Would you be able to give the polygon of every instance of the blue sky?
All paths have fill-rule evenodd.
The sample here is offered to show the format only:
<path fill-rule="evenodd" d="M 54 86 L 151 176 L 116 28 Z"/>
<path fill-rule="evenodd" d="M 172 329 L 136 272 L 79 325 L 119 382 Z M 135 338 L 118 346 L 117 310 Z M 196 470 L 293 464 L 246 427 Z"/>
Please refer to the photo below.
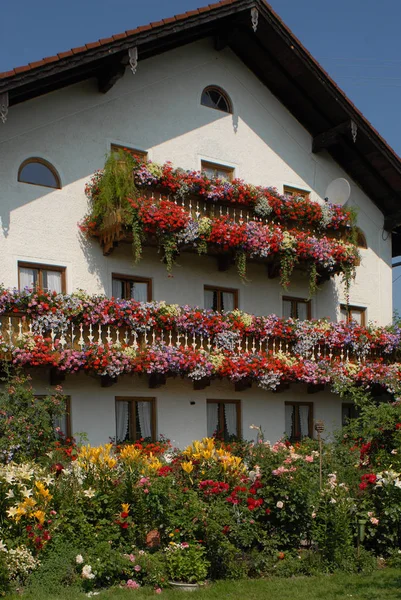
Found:
<path fill-rule="evenodd" d="M 333 3 L 326 0 L 269 0 L 272 7 L 394 149 L 401 156 L 401 38 L 400 34 L 401 0 L 337 0 Z M 11 2 L 2 1 L 0 16 L 0 72 L 4 71 L 83 44 L 204 5 L 208 0 L 60 0 L 22 0 Z M 401 313 L 401 267 L 393 271 L 395 306 Z"/>

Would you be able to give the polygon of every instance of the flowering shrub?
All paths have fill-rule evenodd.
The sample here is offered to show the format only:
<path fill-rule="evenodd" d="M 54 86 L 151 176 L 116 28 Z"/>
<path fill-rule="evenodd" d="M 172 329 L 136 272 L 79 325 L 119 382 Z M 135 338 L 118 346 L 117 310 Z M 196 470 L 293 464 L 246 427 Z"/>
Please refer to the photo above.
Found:
<path fill-rule="evenodd" d="M 237 310 L 222 313 L 185 306 L 167 305 L 163 302 L 140 303 L 133 300 L 118 300 L 82 294 L 66 295 L 24 291 L 20 292 L 0 288 L 0 315 L 24 312 L 31 325 L 32 333 L 15 334 L 15 338 L 3 343 L 2 352 L 17 366 L 52 366 L 62 372 L 73 373 L 81 370 L 103 376 L 116 377 L 123 374 L 154 374 L 167 376 L 182 375 L 196 381 L 221 376 L 233 382 L 244 380 L 253 381 L 265 389 L 275 390 L 281 382 L 301 382 L 311 384 L 330 384 L 337 392 L 345 385 L 379 386 L 397 396 L 400 392 L 400 365 L 396 360 L 401 334 L 400 327 L 363 327 L 354 322 L 331 323 L 326 320 L 304 321 L 280 318 L 274 315 L 263 317 L 253 316 Z"/>
<path fill-rule="evenodd" d="M 201 253 L 206 252 L 209 245 L 219 251 L 234 253 L 240 276 L 244 279 L 246 275 L 246 257 L 261 259 L 279 259 L 281 270 L 281 282 L 284 287 L 288 286 L 291 273 L 295 265 L 303 262 L 309 265 L 311 293 L 316 289 L 318 270 L 331 274 L 342 271 L 347 290 L 359 259 L 358 253 L 353 240 L 355 236 L 347 234 L 348 242 L 323 235 L 324 231 L 343 229 L 343 234 L 354 226 L 354 217 L 350 211 L 340 206 L 327 204 L 323 206 L 306 198 L 288 198 L 279 194 L 272 188 L 255 187 L 237 179 L 231 183 L 207 178 L 205 174 L 174 169 L 169 162 L 162 166 L 133 158 L 129 152 L 118 159 L 111 155 L 107 161 L 103 175 L 97 171 L 85 190 L 91 205 L 91 211 L 79 225 L 82 232 L 89 236 L 100 235 L 103 228 L 107 229 L 108 218 L 113 214 L 113 220 L 132 229 L 134 257 L 140 259 L 142 243 L 147 235 L 155 236 L 164 252 L 167 269 L 171 271 L 175 256 L 181 248 L 194 247 Z M 185 207 L 184 198 L 194 195 L 208 203 L 221 202 L 241 207 L 245 206 L 256 214 L 242 218 L 242 211 L 238 210 L 238 221 L 233 217 L 213 214 L 209 217 L 201 214 L 198 200 L 196 212 Z M 158 199 L 129 192 L 134 182 L 139 190 L 150 186 L 162 189 L 169 196 Z M 123 173 L 127 176 L 128 182 L 119 181 Z M 122 172 L 121 167 L 125 155 L 127 161 Z M 115 183 L 115 201 L 111 190 Z M 130 166 L 133 170 L 133 178 L 130 173 Z M 122 197 L 124 190 L 128 194 Z"/>
<path fill-rule="evenodd" d="M 205 549 L 201 545 L 189 544 L 185 542 L 179 543 L 172 542 L 165 548 L 167 571 L 169 577 L 172 581 L 190 583 L 201 583 L 206 579 L 210 563 L 205 557 Z"/>

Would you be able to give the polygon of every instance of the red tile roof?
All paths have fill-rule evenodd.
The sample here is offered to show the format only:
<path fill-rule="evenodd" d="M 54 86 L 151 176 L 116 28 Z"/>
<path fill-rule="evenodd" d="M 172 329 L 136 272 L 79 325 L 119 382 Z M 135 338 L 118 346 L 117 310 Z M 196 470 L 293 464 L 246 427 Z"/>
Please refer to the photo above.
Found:
<path fill-rule="evenodd" d="M 55 62 L 74 55 L 86 52 L 94 48 L 110 44 L 114 41 L 121 40 L 142 32 L 159 28 L 171 23 L 189 18 L 205 12 L 209 12 L 223 6 L 242 2 L 240 0 L 220 0 L 222 1 L 197 9 L 193 10 L 165 19 L 135 28 L 110 37 L 101 39 L 96 42 L 89 43 L 83 46 L 71 49 L 71 50 L 59 53 L 55 56 L 49 57 L 15 68 L 10 71 L 0 72 L 0 79 L 8 78 L 43 66 L 49 63 Z"/>

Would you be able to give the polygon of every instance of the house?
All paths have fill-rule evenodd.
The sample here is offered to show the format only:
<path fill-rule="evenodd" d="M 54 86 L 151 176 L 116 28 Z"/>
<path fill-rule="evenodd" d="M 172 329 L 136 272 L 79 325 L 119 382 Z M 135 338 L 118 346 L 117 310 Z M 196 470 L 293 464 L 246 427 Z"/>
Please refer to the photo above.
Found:
<path fill-rule="evenodd" d="M 253 439 L 257 431 L 250 426 L 261 426 L 267 438 L 315 436 L 314 423 L 323 420 L 327 432 L 337 429 L 354 410 L 330 389 L 334 377 L 396 391 L 400 373 L 393 353 L 399 334 L 386 328 L 392 320 L 392 255 L 399 255 L 401 160 L 263 0 L 224 0 L 219 3 L 154 23 L 0 74 L 0 216 L 0 280 L 7 289 L 41 288 L 68 295 L 32 303 L 32 296 L 3 290 L 0 296 L 1 329 L 0 349 L 31 373 L 36 394 L 41 395 L 60 380 L 69 399 L 68 420 L 60 426 L 73 433 L 86 432 L 93 445 L 113 439 L 166 436 L 179 446 L 217 431 Z M 104 167 L 105 155 L 124 147 L 136 156 L 136 182 L 148 163 L 204 172 L 206 192 L 197 183 L 187 195 L 182 171 L 173 171 L 174 189 L 167 190 L 166 215 L 171 215 L 172 203 L 192 222 L 204 215 L 228 228 L 199 254 L 183 242 L 171 274 L 146 233 L 140 262 L 133 264 L 130 231 L 115 219 L 103 224 L 96 236 L 85 240 L 77 225 L 89 211 L 85 189 L 96 171 Z M 242 283 L 231 247 L 234 224 L 250 241 L 248 251 L 237 251 L 237 261 L 248 255 L 247 273 Z M 327 187 L 338 180 L 350 193 L 345 206 L 331 207 L 325 200 Z M 158 206 L 162 170 L 153 168 L 154 184 L 139 188 L 140 200 Z M 209 192 L 217 176 L 224 190 L 221 202 Z M 349 208 L 357 209 L 357 228 L 351 241 Z M 255 217 L 255 197 L 264 199 L 265 212 Z M 348 293 L 341 280 L 349 278 L 354 266 L 357 273 Z M 279 284 L 287 265 L 291 284 L 286 290 Z M 309 299 L 310 273 L 316 278 L 317 292 Z M 369 321 L 377 323 L 376 333 L 364 334 Z M 206 320 L 204 311 L 171 305 L 215 310 Z M 107 304 L 98 295 L 124 299 Z M 72 301 L 69 295 L 79 289 L 83 292 Z M 240 185 L 247 199 L 238 199 Z"/>

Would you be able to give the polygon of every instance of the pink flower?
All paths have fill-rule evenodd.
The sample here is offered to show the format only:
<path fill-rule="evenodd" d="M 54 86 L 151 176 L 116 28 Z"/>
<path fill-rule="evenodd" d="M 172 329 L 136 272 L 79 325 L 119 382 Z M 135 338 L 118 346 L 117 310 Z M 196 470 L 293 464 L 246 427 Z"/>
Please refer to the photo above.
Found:
<path fill-rule="evenodd" d="M 315 460 L 314 459 L 312 455 L 309 455 L 305 456 L 305 461 L 309 463 L 311 463 Z"/>
<path fill-rule="evenodd" d="M 373 525 L 377 526 L 379 523 L 379 519 L 375 518 L 376 517 L 372 517 L 371 516 L 370 521 L 372 524 Z"/>
<path fill-rule="evenodd" d="M 185 542 L 181 542 L 183 543 L 181 544 L 182 548 L 185 548 L 189 547 L 189 543 Z"/>
<path fill-rule="evenodd" d="M 162 589 L 159 587 L 157 588 L 155 588 L 155 592 L 156 594 L 160 594 L 162 593 Z"/>
<path fill-rule="evenodd" d="M 134 570 L 137 572 L 141 571 L 141 566 L 139 565 L 135 565 Z"/>
<path fill-rule="evenodd" d="M 129 579 L 126 584 L 127 587 L 131 589 L 138 589 L 140 586 L 137 582 L 131 579 Z"/>
<path fill-rule="evenodd" d="M 129 555 L 129 559 L 131 562 L 135 562 L 136 561 L 136 557 L 132 554 Z"/>

